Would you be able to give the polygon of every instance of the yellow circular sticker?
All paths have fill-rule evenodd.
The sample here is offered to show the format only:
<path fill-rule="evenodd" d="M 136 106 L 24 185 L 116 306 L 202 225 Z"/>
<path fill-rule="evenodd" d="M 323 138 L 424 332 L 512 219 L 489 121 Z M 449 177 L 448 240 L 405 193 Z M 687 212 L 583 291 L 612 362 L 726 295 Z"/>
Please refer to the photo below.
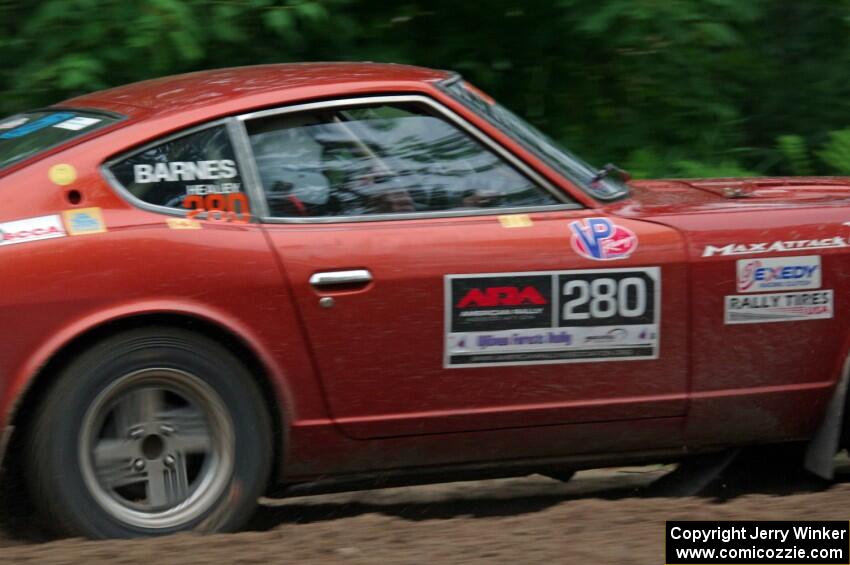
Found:
<path fill-rule="evenodd" d="M 49 179 L 54 183 L 61 186 L 66 186 L 72 184 L 77 178 L 77 172 L 74 166 L 67 164 L 58 164 L 51 167 L 48 172 Z"/>

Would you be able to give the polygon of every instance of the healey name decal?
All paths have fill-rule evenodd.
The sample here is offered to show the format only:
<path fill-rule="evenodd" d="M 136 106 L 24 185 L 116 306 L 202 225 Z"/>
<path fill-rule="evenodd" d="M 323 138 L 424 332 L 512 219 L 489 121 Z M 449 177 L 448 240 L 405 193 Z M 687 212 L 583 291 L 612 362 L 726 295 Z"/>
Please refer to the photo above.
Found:
<path fill-rule="evenodd" d="M 776 293 L 772 294 L 725 296 L 725 324 L 745 324 L 829 319 L 833 317 L 833 290 L 824 290 L 820 291 Z"/>
<path fill-rule="evenodd" d="M 589 218 L 583 220 L 570 222 L 570 227 L 572 234 L 571 244 L 574 250 L 584 257 L 593 260 L 611 260 L 624 259 L 630 256 L 638 248 L 638 239 L 635 233 L 627 228 L 616 224 L 607 218 Z"/>
<path fill-rule="evenodd" d="M 446 337 L 444 363 L 446 367 L 490 366 L 520 364 L 652 359 L 658 356 L 660 307 L 660 267 L 545 272 L 460 275 L 448 275 L 445 279 Z"/>
<path fill-rule="evenodd" d="M 66 232 L 61 219 L 59 215 L 44 216 L 2 223 L 0 223 L 0 245 L 10 245 L 66 236 Z"/>
<path fill-rule="evenodd" d="M 789 290 L 815 289 L 821 287 L 821 265 L 819 256 L 799 256 L 793 257 L 737 260 L 737 291 L 747 293 Z"/>

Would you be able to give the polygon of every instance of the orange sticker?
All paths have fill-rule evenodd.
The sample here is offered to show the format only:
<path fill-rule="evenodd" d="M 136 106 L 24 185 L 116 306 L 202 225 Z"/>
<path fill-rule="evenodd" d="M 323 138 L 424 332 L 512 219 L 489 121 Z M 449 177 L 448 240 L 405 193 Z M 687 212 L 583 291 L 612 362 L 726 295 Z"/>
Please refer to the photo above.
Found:
<path fill-rule="evenodd" d="M 498 218 L 501 225 L 505 228 L 521 228 L 533 226 L 533 222 L 529 216 L 525 214 L 518 214 L 514 215 L 503 215 Z"/>
<path fill-rule="evenodd" d="M 201 223 L 195 220 L 186 218 L 168 218 L 166 221 L 169 228 L 172 229 L 181 230 L 190 229 L 188 230 L 197 229 L 201 229 L 202 227 Z"/>
<path fill-rule="evenodd" d="M 100 207 L 94 207 L 62 211 L 62 213 L 67 233 L 73 236 L 101 233 L 108 231 L 107 230 Z"/>

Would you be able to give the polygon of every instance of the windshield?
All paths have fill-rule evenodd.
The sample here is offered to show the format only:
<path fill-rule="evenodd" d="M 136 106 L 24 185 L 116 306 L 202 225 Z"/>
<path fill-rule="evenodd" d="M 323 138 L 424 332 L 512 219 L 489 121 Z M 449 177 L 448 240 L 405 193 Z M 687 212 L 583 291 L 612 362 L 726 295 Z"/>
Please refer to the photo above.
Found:
<path fill-rule="evenodd" d="M 63 144 L 73 139 L 117 121 L 121 118 L 112 115 L 98 112 L 73 110 L 39 110 L 19 114 L 0 120 L 0 170 L 15 163 Z"/>
<path fill-rule="evenodd" d="M 552 168 L 597 199 L 609 201 L 628 195 L 628 187 L 622 182 L 611 176 L 595 180 L 598 170 L 592 167 L 577 156 L 559 146 L 556 142 L 527 122 L 506 108 L 500 105 L 467 83 L 455 78 L 442 83 L 442 87 L 455 98 L 523 145 L 529 151 L 537 156 Z"/>

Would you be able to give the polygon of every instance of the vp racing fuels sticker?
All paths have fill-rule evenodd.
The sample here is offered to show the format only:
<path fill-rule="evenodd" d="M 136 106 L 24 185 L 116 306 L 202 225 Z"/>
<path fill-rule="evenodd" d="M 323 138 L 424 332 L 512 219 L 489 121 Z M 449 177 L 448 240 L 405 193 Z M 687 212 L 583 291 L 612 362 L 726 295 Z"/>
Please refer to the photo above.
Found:
<path fill-rule="evenodd" d="M 729 296 L 725 296 L 725 324 L 745 324 L 828 319 L 833 317 L 833 310 L 834 298 L 832 289 L 819 291 Z"/>
<path fill-rule="evenodd" d="M 589 218 L 578 221 L 574 221 L 569 224 L 572 232 L 571 244 L 574 250 L 583 257 L 593 260 L 609 260 L 624 259 L 630 256 L 638 248 L 638 239 L 635 233 L 628 228 L 615 224 L 609 218 L 600 217 L 598 218 Z"/>
<path fill-rule="evenodd" d="M 445 280 L 445 367 L 493 366 L 498 365 L 653 359 L 658 357 L 661 282 L 659 267 L 461 275 L 446 275 Z"/>
<path fill-rule="evenodd" d="M 745 293 L 764 292 L 787 290 L 815 289 L 821 287 L 821 269 L 820 256 L 799 256 L 791 257 L 737 260 L 737 291 Z"/>

